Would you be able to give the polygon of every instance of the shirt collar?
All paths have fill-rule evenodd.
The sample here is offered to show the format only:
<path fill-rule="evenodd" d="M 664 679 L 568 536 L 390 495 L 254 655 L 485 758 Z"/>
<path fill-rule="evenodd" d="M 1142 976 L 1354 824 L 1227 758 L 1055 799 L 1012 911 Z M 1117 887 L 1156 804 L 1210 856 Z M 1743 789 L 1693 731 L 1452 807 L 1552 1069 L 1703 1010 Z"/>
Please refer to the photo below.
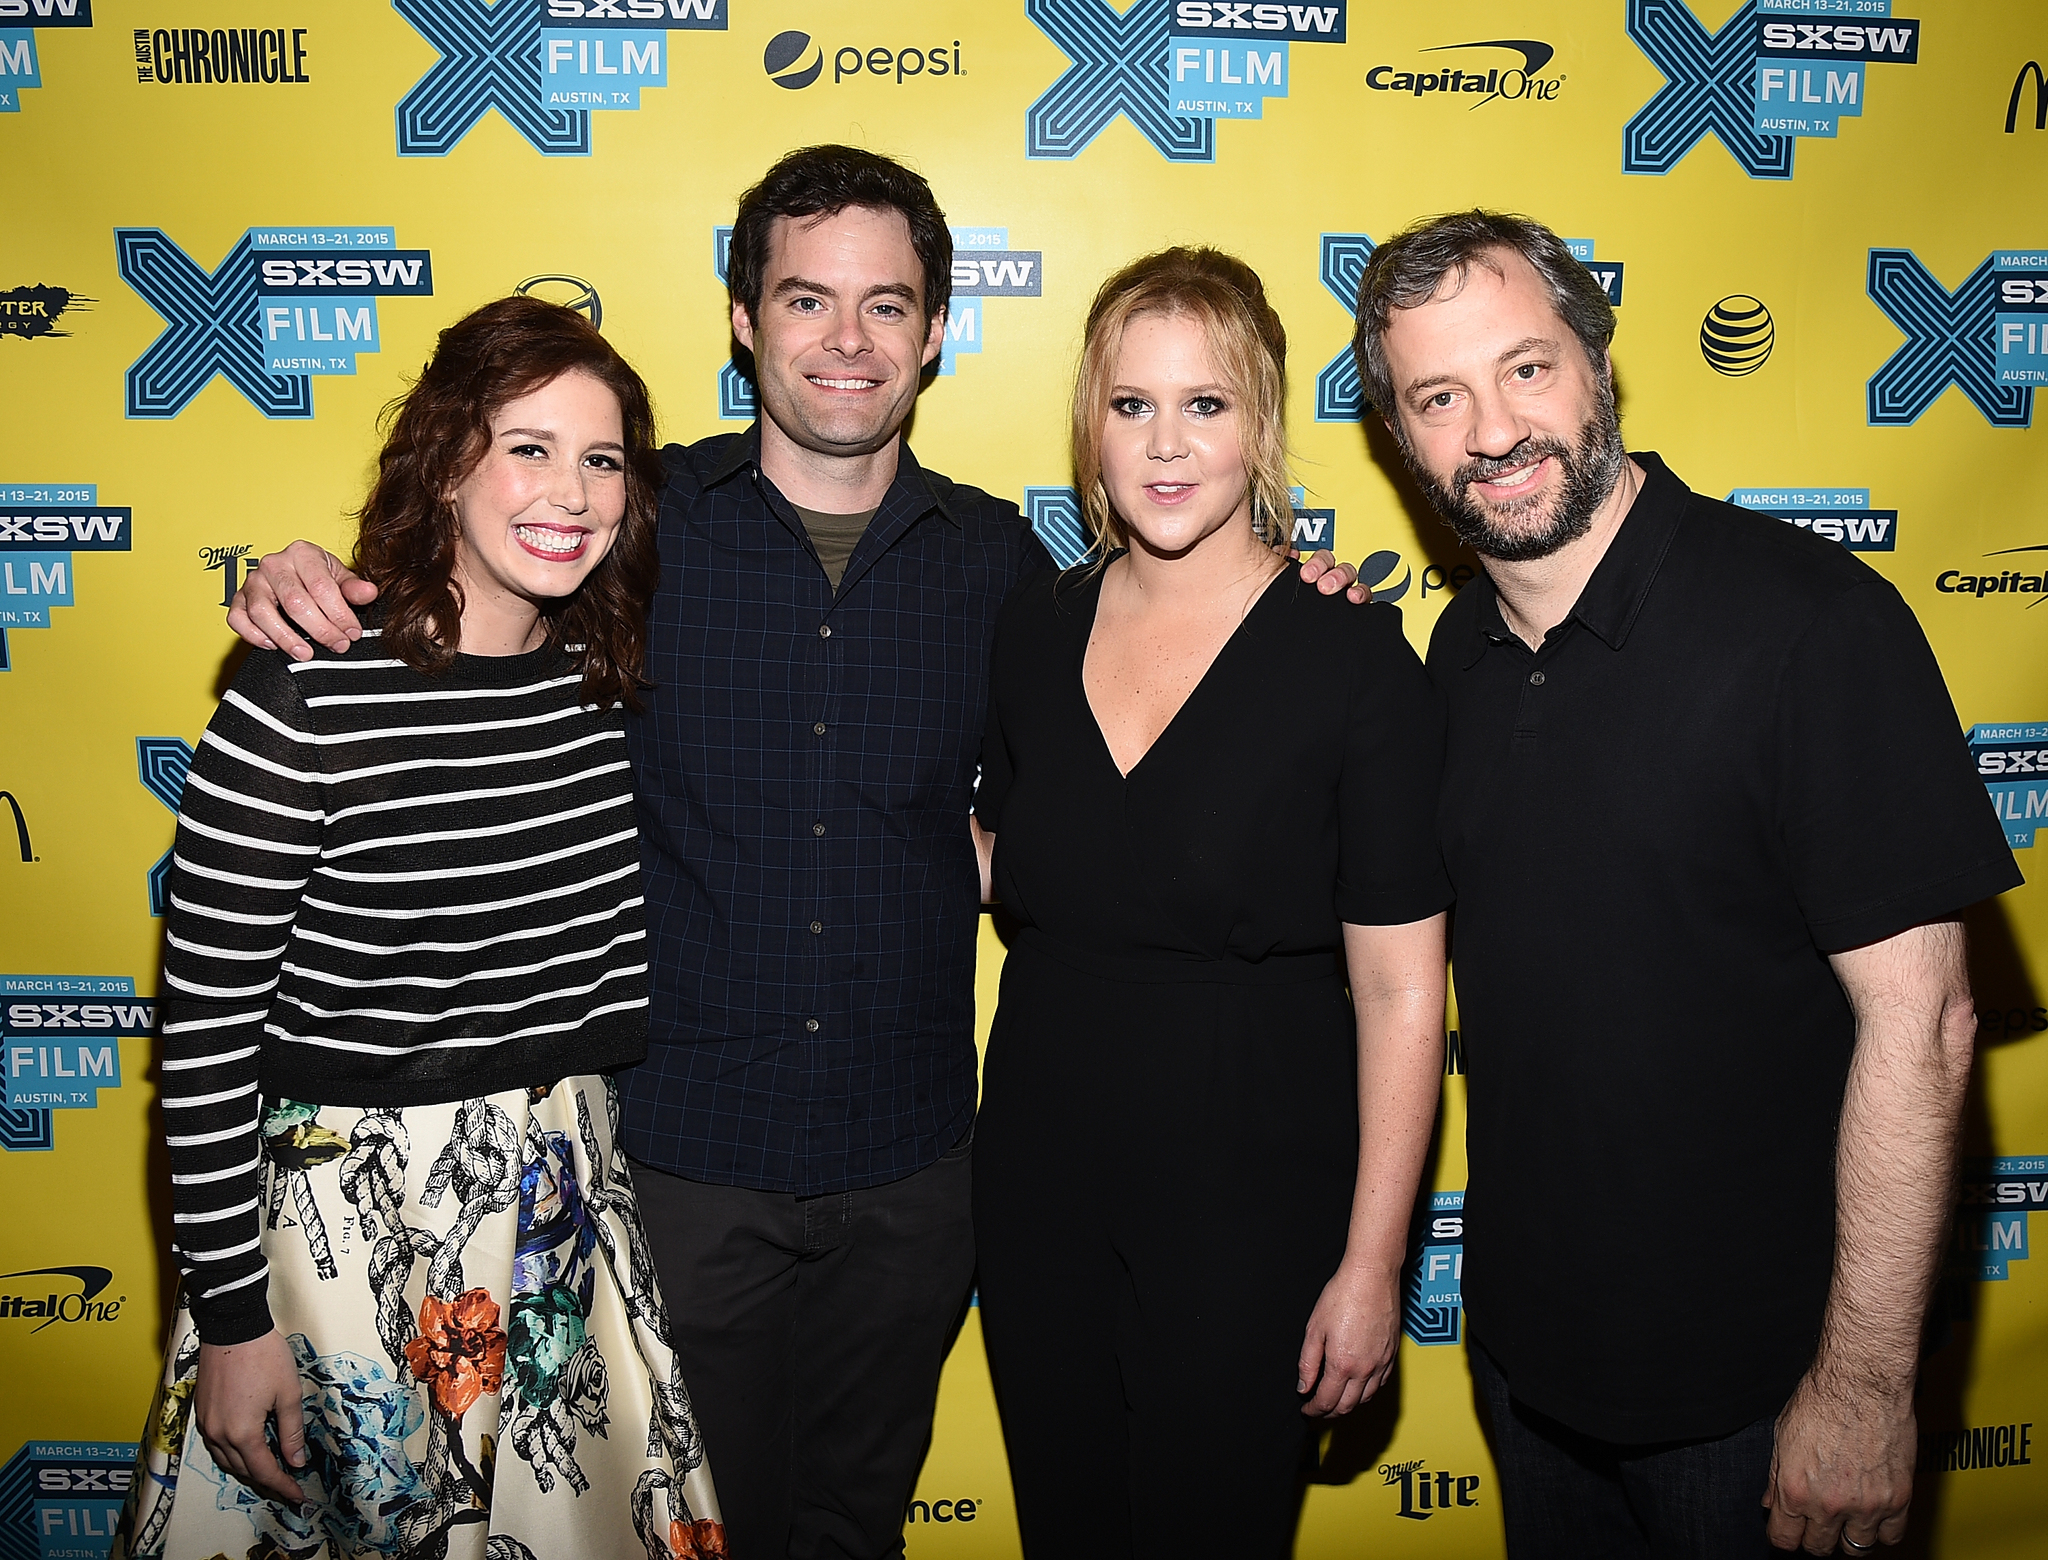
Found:
<path fill-rule="evenodd" d="M 962 524 L 950 504 L 953 484 L 937 474 L 925 471 L 905 441 L 899 444 L 897 471 L 877 513 L 878 521 L 886 516 L 889 521 L 906 524 L 934 510 L 958 530 Z M 705 478 L 707 487 L 716 487 L 747 467 L 760 468 L 761 426 L 758 418 L 740 438 L 734 440 Z"/>
<path fill-rule="evenodd" d="M 1612 649 L 1622 649 L 1643 606 L 1682 519 L 1690 492 L 1654 452 L 1631 453 L 1631 457 L 1645 474 L 1643 484 L 1567 619 L 1583 625 Z M 1482 592 L 1474 619 L 1474 632 L 1466 667 L 1475 663 L 1489 645 L 1513 638 L 1501 613 L 1497 591 L 1490 576 L 1473 585 Z"/>

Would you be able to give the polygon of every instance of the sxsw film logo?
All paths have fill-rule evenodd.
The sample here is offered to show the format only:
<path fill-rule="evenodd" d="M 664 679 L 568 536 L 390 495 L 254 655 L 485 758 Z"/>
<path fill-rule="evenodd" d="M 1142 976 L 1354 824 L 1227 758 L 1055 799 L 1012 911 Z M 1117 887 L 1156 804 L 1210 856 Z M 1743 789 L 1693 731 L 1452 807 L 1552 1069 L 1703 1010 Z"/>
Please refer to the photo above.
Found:
<path fill-rule="evenodd" d="M 140 783 L 168 809 L 175 818 L 181 806 L 183 789 L 194 755 L 192 747 L 179 737 L 142 737 L 137 739 L 138 772 Z M 153 917 L 163 916 L 167 902 L 167 882 L 173 859 L 174 846 L 167 849 L 146 874 L 150 912 Z"/>
<path fill-rule="evenodd" d="M 250 228 L 210 275 L 158 228 L 115 229 L 119 275 L 167 322 L 167 328 L 126 373 L 125 410 L 130 418 L 173 418 L 217 375 L 224 377 L 268 418 L 301 418 L 313 415 L 312 377 L 355 374 L 357 353 L 380 351 L 378 299 L 433 294 L 430 251 L 397 248 L 394 229 L 353 227 Z"/>
<path fill-rule="evenodd" d="M 1738 488 L 1728 495 L 1727 502 L 1761 513 L 1838 543 L 1853 552 L 1889 552 L 1896 549 L 1897 510 L 1871 508 L 1869 490 L 1857 488 L 1783 487 L 1779 488 Z"/>
<path fill-rule="evenodd" d="M 1962 1168 L 1961 1205 L 1956 1223 L 1957 1259 L 1984 1281 L 2005 1281 L 2010 1278 L 2009 1263 L 2030 1257 L 2030 1214 L 2048 1207 L 2048 1156 L 2017 1156 L 1965 1162 Z"/>
<path fill-rule="evenodd" d="M 1346 40 L 1348 0 L 1319 4 L 1212 3 L 1208 0 L 1134 0 L 1122 11 L 1109 0 L 1025 0 L 1026 15 L 1069 57 L 1070 65 L 1026 111 L 1026 156 L 1060 160 L 1077 156 L 1121 114 L 1170 162 L 1213 162 L 1217 119 L 1261 119 L 1265 100 L 1289 96 L 1290 50 L 1295 43 L 1340 44 Z"/>
<path fill-rule="evenodd" d="M 1439 1512 L 1460 1508 L 1473 1508 L 1480 1504 L 1477 1494 L 1482 1482 L 1481 1475 L 1457 1475 L 1445 1470 L 1428 1470 L 1425 1458 L 1405 1462 L 1381 1464 L 1377 1470 L 1386 1486 L 1400 1488 L 1400 1502 L 1396 1516 L 1416 1520 L 1427 1520 Z"/>
<path fill-rule="evenodd" d="M 1951 294 L 1908 250 L 1871 249 L 1867 293 L 1907 339 L 1867 383 L 1868 422 L 1874 426 L 1910 426 L 1951 385 L 1958 387 L 1994 427 L 2029 427 L 2034 388 L 2048 382 L 2048 250 L 1995 251 Z"/>
<path fill-rule="evenodd" d="M 1364 271 L 1376 246 L 1367 234 L 1353 232 L 1322 233 L 1319 238 L 1319 280 L 1350 316 L 1355 316 Z M 1347 343 L 1316 376 L 1315 417 L 1318 422 L 1360 421 L 1368 409 L 1355 360 Z M 1564 239 L 1567 248 L 1598 280 L 1614 307 L 1622 303 L 1625 267 L 1621 260 L 1596 260 L 1594 239 Z"/>
<path fill-rule="evenodd" d="M 1505 65 L 1496 57 L 1485 57 L 1470 70 L 1462 67 L 1473 63 L 1470 59 L 1433 69 L 1405 69 L 1382 63 L 1369 69 L 1363 81 L 1369 90 L 1410 96 L 1418 101 L 1432 93 L 1472 99 L 1466 106 L 1473 110 L 1495 101 L 1554 102 L 1566 78 L 1561 74 L 1545 78 L 1541 73 L 1556 55 L 1554 45 L 1536 40 L 1506 39 L 1435 46 L 1419 52 L 1429 54 L 1481 50 L 1521 57 L 1521 65 Z"/>
<path fill-rule="evenodd" d="M 129 552 L 132 546 L 132 510 L 100 505 L 95 484 L 0 484 L 0 673 L 11 669 L 9 630 L 50 628 L 52 609 L 75 605 L 74 552 Z"/>
<path fill-rule="evenodd" d="M 97 1108 L 99 1089 L 122 1086 L 120 1039 L 152 1035 L 157 1018 L 154 1000 L 138 999 L 130 977 L 0 975 L 0 1147 L 17 1151 L 49 1150 L 54 1144 L 52 1115 L 57 1110 Z"/>
<path fill-rule="evenodd" d="M 949 307 L 938 372 L 954 374 L 958 356 L 982 351 L 986 300 L 1002 298 L 1037 298 L 1042 296 L 1043 251 L 1011 249 L 1007 228 L 951 228 L 954 250 Z"/>
<path fill-rule="evenodd" d="M 33 1440 L 24 1443 L 0 1469 L 0 1554 L 15 1560 L 102 1557 L 108 1553 L 119 1515 L 130 1489 L 138 1450 L 137 1444 Z M 108 1273 L 104 1268 L 59 1271 Z"/>
<path fill-rule="evenodd" d="M 2008 844 L 2015 849 L 2031 848 L 2036 842 L 2038 829 L 2048 825 L 2048 723 L 2020 723 L 2016 724 L 1981 724 L 1971 728 L 1969 747 L 1980 778 L 1985 782 L 1994 809 L 2006 833 Z"/>
<path fill-rule="evenodd" d="M 1411 1256 L 1404 1274 L 1403 1329 L 1418 1346 L 1455 1345 L 1462 1335 L 1463 1190 L 1432 1193 L 1430 1211 L 1419 1247 Z"/>
<path fill-rule="evenodd" d="M 85 28 L 93 26 L 92 0 L 0 0 L 0 113 L 20 112 L 22 104 L 19 94 L 23 88 L 41 88 L 40 63 L 36 42 L 38 29 Z"/>
<path fill-rule="evenodd" d="M 397 106 L 397 151 L 400 156 L 446 156 L 486 113 L 494 110 L 538 151 L 546 155 L 589 155 L 591 111 L 638 108 L 640 87 L 665 86 L 675 31 L 726 30 L 728 0 L 421 0 L 392 0 L 392 5 L 441 56 Z"/>
<path fill-rule="evenodd" d="M 1752 178 L 1791 178 L 1795 143 L 1801 137 L 1835 137 L 1841 117 L 1862 115 L 1866 64 L 1917 64 L 1921 22 L 1890 16 L 1890 0 L 1856 0 L 1852 8 L 1835 0 L 1751 0 L 1711 33 L 1684 0 L 1627 0 L 1626 29 L 1667 81 L 1623 129 L 1623 171 L 1665 175 L 1710 133 Z"/>

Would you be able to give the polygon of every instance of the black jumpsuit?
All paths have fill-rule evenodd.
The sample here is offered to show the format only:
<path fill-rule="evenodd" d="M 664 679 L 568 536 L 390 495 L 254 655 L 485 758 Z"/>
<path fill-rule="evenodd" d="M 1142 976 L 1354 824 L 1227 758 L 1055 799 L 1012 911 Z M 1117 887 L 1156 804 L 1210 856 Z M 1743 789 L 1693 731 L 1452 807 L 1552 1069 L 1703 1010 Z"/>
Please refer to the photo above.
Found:
<path fill-rule="evenodd" d="M 1082 669 L 1102 576 L 1044 574 L 1021 584 L 999 618 L 978 814 L 997 839 L 998 896 L 1023 927 L 1007 955 L 988 1053 L 975 1157 L 975 1212 L 984 1334 L 997 1383 L 1025 1548 L 1033 1558 L 1286 1554 L 1306 1425 L 1294 1377 L 1307 1319 L 1343 1254 L 1357 1160 L 1356 1029 L 1341 972 L 1341 923 L 1401 925 L 1444 910 L 1451 897 L 1434 830 L 1444 731 L 1441 705 L 1393 610 L 1321 595 L 1287 569 L 1268 586 L 1169 725 L 1127 777 L 1118 772 L 1084 695 Z"/>

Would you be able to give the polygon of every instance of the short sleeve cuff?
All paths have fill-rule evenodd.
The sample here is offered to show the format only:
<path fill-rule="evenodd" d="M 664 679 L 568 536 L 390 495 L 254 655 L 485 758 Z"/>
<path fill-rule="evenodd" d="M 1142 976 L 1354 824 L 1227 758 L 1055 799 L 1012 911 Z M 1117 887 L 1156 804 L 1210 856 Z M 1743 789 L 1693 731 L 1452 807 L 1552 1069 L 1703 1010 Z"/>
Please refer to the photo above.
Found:
<path fill-rule="evenodd" d="M 1873 905 L 1829 917 L 1810 917 L 1808 924 L 1816 945 L 1825 953 L 1835 953 L 1884 940 L 1919 924 L 1950 917 L 1963 909 L 2023 884 L 2024 877 L 2010 852 L 1954 876 L 1889 897 Z"/>
<path fill-rule="evenodd" d="M 1396 926 L 1418 922 L 1450 907 L 1455 896 L 1447 875 L 1441 872 L 1400 885 L 1359 887 L 1338 880 L 1335 893 L 1335 906 L 1340 922 L 1356 925 Z"/>

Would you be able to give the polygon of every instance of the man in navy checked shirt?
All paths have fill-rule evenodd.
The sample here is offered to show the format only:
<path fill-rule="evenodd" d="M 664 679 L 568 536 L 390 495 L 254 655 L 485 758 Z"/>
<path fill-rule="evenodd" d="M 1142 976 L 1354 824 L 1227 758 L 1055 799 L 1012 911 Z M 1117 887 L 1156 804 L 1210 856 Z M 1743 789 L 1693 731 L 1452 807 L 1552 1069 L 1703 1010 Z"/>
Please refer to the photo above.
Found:
<path fill-rule="evenodd" d="M 900 438 L 927 368 L 939 357 L 950 283 L 951 235 L 923 178 L 870 152 L 828 145 L 789 153 L 741 200 L 727 266 L 734 337 L 752 355 L 763 418 L 747 431 L 669 448 L 660 534 L 663 576 L 649 616 L 648 708 L 629 728 L 638 789 L 653 986 L 650 1059 L 622 1077 L 624 1140 L 735 1553 L 815 1559 L 900 1555 L 904 1513 L 929 1436 L 939 1374 L 971 1284 L 970 1155 L 978 1083 L 972 1029 L 979 872 L 968 827 L 995 614 L 1016 579 L 1053 563 L 1013 504 L 923 469 Z M 306 542 L 255 569 L 229 622 L 252 641 L 310 655 L 278 609 L 323 643 L 343 649 L 374 589 Z M 1351 575 L 1319 554 L 1303 574 L 1339 590 Z"/>

